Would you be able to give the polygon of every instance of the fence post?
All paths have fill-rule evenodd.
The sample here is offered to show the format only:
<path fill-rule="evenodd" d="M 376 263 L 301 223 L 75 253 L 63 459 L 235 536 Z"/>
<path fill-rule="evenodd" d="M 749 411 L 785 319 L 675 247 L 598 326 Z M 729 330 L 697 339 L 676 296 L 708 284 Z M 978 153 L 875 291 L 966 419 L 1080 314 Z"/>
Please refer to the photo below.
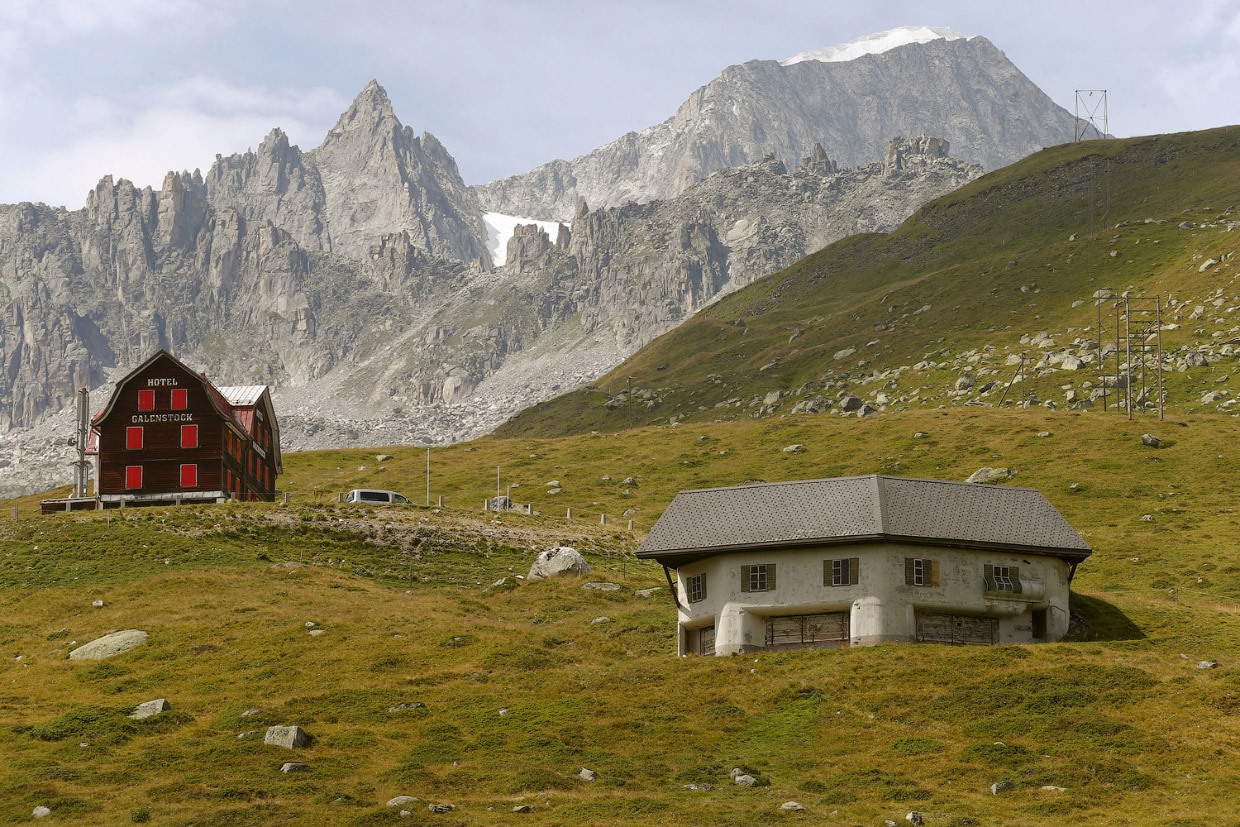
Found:
<path fill-rule="evenodd" d="M 438 495 L 438 507 L 443 509 L 444 505 L 444 496 L 442 495 Z"/>
<path fill-rule="evenodd" d="M 632 531 L 634 527 L 634 521 L 630 519 L 630 520 L 627 521 L 627 530 Z"/>
<path fill-rule="evenodd" d="M 288 492 L 283 492 L 283 503 L 287 506 L 290 502 L 291 498 L 291 494 Z"/>
<path fill-rule="evenodd" d="M 566 509 L 566 519 L 569 520 L 573 519 L 573 515 L 572 508 L 570 507 Z"/>
<path fill-rule="evenodd" d="M 16 505 L 12 507 L 12 517 L 15 521 L 18 520 L 19 509 Z"/>
<path fill-rule="evenodd" d="M 343 492 L 338 492 L 337 498 L 337 502 L 342 504 L 345 500 L 345 496 Z"/>
<path fill-rule="evenodd" d="M 606 525 L 607 521 L 607 517 L 605 513 L 601 513 L 600 516 L 600 525 Z"/>

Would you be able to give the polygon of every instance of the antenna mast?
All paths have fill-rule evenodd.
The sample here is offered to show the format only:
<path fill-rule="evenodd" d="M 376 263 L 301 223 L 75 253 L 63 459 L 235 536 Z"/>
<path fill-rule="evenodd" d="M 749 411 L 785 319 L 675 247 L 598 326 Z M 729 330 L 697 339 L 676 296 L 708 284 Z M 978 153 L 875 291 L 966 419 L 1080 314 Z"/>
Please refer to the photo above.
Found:
<path fill-rule="evenodd" d="M 77 391 L 77 418 L 76 433 L 74 441 L 77 453 L 77 458 L 73 465 L 74 472 L 72 498 L 84 498 L 88 496 L 90 462 L 86 458 L 86 452 L 89 429 L 89 390 L 84 387 Z"/>

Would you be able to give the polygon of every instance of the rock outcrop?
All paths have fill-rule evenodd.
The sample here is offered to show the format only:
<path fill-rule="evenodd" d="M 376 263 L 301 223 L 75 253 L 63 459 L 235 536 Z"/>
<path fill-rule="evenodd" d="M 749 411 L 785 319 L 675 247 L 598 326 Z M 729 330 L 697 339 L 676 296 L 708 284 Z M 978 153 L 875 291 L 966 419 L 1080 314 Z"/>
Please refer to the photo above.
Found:
<path fill-rule="evenodd" d="M 1074 116 L 1051 100 L 983 36 L 915 43 L 841 62 L 756 60 L 730 67 L 695 93 L 667 121 L 621 137 L 570 161 L 557 159 L 520 175 L 503 178 L 475 188 L 487 210 L 553 221 L 571 217 L 576 198 L 583 197 L 596 208 L 670 198 L 719 169 L 756 162 L 772 154 L 792 169 L 820 141 L 842 166 L 858 166 L 879 157 L 891 136 L 930 133 L 949 141 L 960 159 L 995 170 L 1044 147 L 1073 140 Z"/>

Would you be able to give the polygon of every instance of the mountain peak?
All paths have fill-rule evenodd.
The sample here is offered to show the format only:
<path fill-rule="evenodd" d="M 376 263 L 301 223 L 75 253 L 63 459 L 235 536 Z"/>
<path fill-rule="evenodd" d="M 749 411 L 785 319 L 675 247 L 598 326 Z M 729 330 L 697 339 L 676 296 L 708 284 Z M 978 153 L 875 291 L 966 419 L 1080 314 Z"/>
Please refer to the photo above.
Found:
<path fill-rule="evenodd" d="M 860 37 L 843 44 L 802 52 L 779 62 L 784 66 L 811 60 L 823 62 L 841 62 L 853 60 L 866 55 L 879 54 L 901 46 L 927 43 L 938 39 L 947 41 L 973 38 L 946 27 L 911 26 L 897 28 Z"/>
<path fill-rule="evenodd" d="M 385 90 L 376 80 L 372 79 L 357 96 L 341 116 L 331 134 L 335 134 L 358 127 L 371 128 L 386 120 L 391 120 L 399 124 L 390 100 Z"/>

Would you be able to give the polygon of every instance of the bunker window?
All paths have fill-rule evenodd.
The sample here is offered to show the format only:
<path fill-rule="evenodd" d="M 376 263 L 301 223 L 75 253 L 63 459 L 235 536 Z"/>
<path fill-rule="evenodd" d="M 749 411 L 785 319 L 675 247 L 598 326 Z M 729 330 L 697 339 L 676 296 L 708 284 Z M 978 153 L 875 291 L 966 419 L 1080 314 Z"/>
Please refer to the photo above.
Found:
<path fill-rule="evenodd" d="M 938 587 L 940 583 L 940 572 L 939 561 L 921 558 L 905 558 L 905 584 L 911 586 L 925 586 Z"/>
<path fill-rule="evenodd" d="M 694 603 L 703 601 L 706 597 L 706 585 L 704 573 L 687 577 L 686 584 L 687 598 L 689 603 Z"/>
<path fill-rule="evenodd" d="M 859 558 L 843 558 L 845 559 L 824 560 L 823 573 L 823 586 L 845 586 L 858 584 L 859 564 Z"/>
<path fill-rule="evenodd" d="M 776 564 L 758 564 L 741 567 L 741 584 L 742 592 L 756 592 L 771 591 L 776 588 Z"/>

